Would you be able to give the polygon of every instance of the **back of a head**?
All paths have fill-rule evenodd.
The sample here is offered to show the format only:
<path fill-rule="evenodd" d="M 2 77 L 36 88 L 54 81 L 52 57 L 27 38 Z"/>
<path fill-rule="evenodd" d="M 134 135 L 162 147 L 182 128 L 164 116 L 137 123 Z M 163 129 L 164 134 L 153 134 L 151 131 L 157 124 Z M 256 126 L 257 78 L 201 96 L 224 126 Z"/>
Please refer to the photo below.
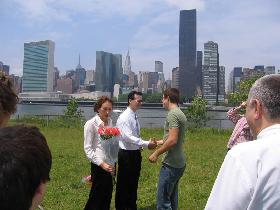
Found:
<path fill-rule="evenodd" d="M 267 113 L 268 117 L 272 120 L 280 120 L 280 75 L 276 74 L 272 74 L 274 75 L 268 75 L 261 78 L 256 81 L 250 90 L 248 98 L 248 100 L 254 99 L 258 99 L 262 104 L 265 112 Z"/>
<path fill-rule="evenodd" d="M 174 88 L 166 88 L 168 89 L 164 90 L 163 94 L 164 98 L 170 97 L 169 98 L 170 102 L 175 104 L 179 104 L 180 98 L 180 94 L 178 89 Z"/>
<path fill-rule="evenodd" d="M 13 85 L 11 81 L 8 76 L 4 75 L 4 73 L 0 72 L 0 113 L 7 113 L 12 114 L 16 112 L 16 107 L 18 100 L 18 98 L 15 92 L 14 93 Z"/>
<path fill-rule="evenodd" d="M 52 160 L 51 154 L 45 138 L 36 127 L 16 126 L 11 126 L 0 129 L 0 180 L 0 210 L 29 210 L 32 204 L 32 200 L 39 185 L 48 181 Z"/>

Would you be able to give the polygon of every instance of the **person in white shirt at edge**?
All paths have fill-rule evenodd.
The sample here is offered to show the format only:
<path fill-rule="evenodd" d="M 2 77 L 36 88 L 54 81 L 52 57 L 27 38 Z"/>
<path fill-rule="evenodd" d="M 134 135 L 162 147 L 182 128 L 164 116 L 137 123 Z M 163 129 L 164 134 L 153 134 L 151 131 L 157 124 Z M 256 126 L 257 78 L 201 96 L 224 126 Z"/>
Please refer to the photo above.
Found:
<path fill-rule="evenodd" d="M 103 161 L 106 159 L 102 146 L 101 141 L 103 141 L 98 134 L 98 129 L 105 126 L 112 127 L 112 121 L 110 117 L 112 110 L 112 105 L 113 103 L 111 99 L 103 95 L 95 104 L 94 111 L 98 113 L 91 119 L 86 122 L 84 126 L 84 150 L 88 159 L 90 160 L 91 164 L 91 177 L 92 185 L 88 200 L 85 207 L 85 210 L 109 210 L 112 196 L 113 187 L 113 183 L 111 174 L 115 173 L 115 167 Z"/>
<path fill-rule="evenodd" d="M 126 110 L 120 115 L 117 121 L 117 127 L 121 130 L 121 135 L 119 143 L 120 150 L 118 156 L 118 165 L 117 180 L 116 189 L 115 206 L 117 210 L 137 210 L 137 205 L 136 203 L 137 199 L 137 194 L 138 182 L 140 174 L 142 157 L 140 152 L 141 148 L 145 148 L 154 149 L 157 145 L 155 141 L 145 141 L 140 138 L 140 127 L 136 112 L 140 108 L 142 101 L 142 92 L 133 91 L 128 94 L 128 106 Z"/>
<path fill-rule="evenodd" d="M 262 77 L 256 81 L 250 90 L 247 103 L 246 114 L 246 118 L 256 141 L 246 142 L 236 146 L 228 152 L 222 165 L 205 208 L 209 210 L 213 209 L 218 210 L 237 210 L 241 209 L 256 210 L 280 210 L 280 75 L 275 74 Z"/>

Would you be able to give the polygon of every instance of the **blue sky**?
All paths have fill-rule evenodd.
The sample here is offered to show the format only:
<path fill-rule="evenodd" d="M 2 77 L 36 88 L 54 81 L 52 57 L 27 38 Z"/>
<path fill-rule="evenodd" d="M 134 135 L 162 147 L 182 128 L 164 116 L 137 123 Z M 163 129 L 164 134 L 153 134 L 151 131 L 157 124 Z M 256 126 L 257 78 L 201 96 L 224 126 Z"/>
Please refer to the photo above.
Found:
<path fill-rule="evenodd" d="M 256 65 L 275 65 L 279 70 L 280 66 L 280 1 L 276 0 L 152 0 L 26 0 L 0 0 L 0 23 L 1 27 L 0 40 L 0 60 L 11 66 L 11 73 L 22 75 L 23 51 L 23 43 L 26 42 L 50 39 L 55 41 L 55 64 L 62 73 L 70 69 L 74 69 L 78 62 L 78 54 L 81 53 L 81 65 L 87 69 L 95 69 L 95 51 L 100 50 L 123 54 L 123 63 L 128 47 L 130 51 L 132 68 L 135 72 L 142 70 L 154 71 L 154 60 L 161 60 L 164 64 L 164 70 L 167 79 L 171 74 L 171 68 L 178 66 L 178 48 L 179 10 L 197 8 L 197 50 L 203 50 L 203 43 L 210 40 L 219 43 L 220 59 L 220 64 L 225 66 L 227 75 L 234 66 L 252 67 Z"/>

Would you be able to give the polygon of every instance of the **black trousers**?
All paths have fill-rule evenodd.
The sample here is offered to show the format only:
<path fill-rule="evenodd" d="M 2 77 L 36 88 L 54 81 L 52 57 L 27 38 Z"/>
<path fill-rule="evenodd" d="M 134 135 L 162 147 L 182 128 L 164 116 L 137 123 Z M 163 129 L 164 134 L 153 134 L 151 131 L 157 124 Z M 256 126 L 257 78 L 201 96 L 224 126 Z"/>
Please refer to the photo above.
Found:
<path fill-rule="evenodd" d="M 110 210 L 110 205 L 112 196 L 113 186 L 112 177 L 110 173 L 104 170 L 100 167 L 92 163 L 91 164 L 91 171 L 92 185 L 91 190 L 89 196 L 89 198 L 85 207 L 85 210 Z"/>
<path fill-rule="evenodd" d="M 140 176 L 141 164 L 142 159 L 140 150 L 124 150 L 120 149 L 118 155 L 118 171 L 117 178 L 116 191 L 115 204 L 116 210 L 136 210 L 137 208 L 137 203 L 136 205 L 137 197 L 137 192 L 139 176 Z"/>

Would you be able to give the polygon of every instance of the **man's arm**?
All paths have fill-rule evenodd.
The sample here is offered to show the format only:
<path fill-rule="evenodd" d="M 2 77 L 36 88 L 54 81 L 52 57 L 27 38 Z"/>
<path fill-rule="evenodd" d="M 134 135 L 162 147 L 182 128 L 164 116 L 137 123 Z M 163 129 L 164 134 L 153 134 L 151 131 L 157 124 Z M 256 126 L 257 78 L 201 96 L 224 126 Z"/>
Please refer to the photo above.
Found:
<path fill-rule="evenodd" d="M 154 149 L 156 147 L 156 143 L 151 141 L 146 141 L 140 138 L 133 136 L 132 131 L 128 122 L 120 120 L 120 121 L 117 122 L 117 127 L 120 129 L 121 133 L 121 137 L 123 141 L 131 143 L 140 146 L 138 147 L 143 147 L 151 149 Z"/>
<path fill-rule="evenodd" d="M 149 161 L 153 163 L 156 162 L 159 156 L 167 151 L 175 145 L 176 145 L 178 140 L 179 134 L 179 128 L 173 127 L 174 128 L 169 128 L 169 133 L 168 138 L 159 149 L 155 150 L 153 154 L 149 157 Z"/>

